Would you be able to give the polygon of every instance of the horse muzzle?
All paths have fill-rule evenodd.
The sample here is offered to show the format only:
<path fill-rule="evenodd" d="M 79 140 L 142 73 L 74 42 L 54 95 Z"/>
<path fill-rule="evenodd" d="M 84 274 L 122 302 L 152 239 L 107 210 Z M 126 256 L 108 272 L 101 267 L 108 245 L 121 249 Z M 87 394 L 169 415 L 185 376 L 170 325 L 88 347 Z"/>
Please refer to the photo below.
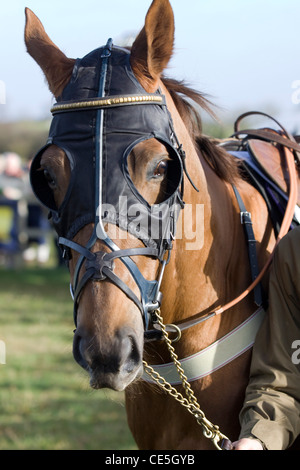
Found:
<path fill-rule="evenodd" d="M 141 376 L 143 372 L 142 361 L 142 356 L 143 346 L 134 330 L 126 326 L 117 331 L 113 337 L 104 339 L 102 334 L 101 339 L 96 336 L 90 337 L 79 328 L 75 332 L 73 343 L 73 355 L 77 363 L 86 370 L 87 370 L 90 376 L 90 386 L 95 389 L 108 388 L 118 391 L 124 390 L 128 385 Z"/>

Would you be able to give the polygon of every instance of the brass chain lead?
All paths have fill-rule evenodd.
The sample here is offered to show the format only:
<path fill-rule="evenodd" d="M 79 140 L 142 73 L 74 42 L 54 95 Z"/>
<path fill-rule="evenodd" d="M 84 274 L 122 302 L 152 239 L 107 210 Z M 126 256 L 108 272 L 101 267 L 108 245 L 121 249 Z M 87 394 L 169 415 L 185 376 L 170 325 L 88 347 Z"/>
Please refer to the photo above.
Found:
<path fill-rule="evenodd" d="M 202 428 L 203 435 L 207 438 L 210 439 L 218 450 L 223 450 L 218 443 L 222 440 L 229 440 L 226 436 L 220 432 L 219 427 L 210 422 L 205 416 L 190 385 L 179 360 L 165 327 L 162 317 L 160 313 L 160 309 L 157 309 L 154 313 L 161 328 L 163 336 L 182 383 L 186 396 L 186 398 L 170 384 L 144 360 L 143 363 L 145 372 L 154 380 L 154 382 L 162 388 L 171 396 L 189 411 L 195 418 L 197 422 Z"/>

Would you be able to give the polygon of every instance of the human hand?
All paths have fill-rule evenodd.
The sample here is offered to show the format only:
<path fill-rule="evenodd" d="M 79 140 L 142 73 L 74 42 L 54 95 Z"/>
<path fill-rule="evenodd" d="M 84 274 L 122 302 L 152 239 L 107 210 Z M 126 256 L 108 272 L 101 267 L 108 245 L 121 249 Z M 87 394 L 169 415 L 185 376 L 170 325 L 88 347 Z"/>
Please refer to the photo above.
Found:
<path fill-rule="evenodd" d="M 243 438 L 237 441 L 232 444 L 233 448 L 233 450 L 264 450 L 263 447 L 262 443 L 259 440 L 251 438 Z"/>

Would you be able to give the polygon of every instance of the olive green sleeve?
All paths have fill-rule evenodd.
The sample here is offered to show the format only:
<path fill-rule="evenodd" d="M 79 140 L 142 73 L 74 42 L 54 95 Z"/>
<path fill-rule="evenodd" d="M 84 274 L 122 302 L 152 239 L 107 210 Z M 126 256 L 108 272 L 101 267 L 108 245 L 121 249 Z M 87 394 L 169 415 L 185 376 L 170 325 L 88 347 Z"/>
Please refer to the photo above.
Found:
<path fill-rule="evenodd" d="M 290 446 L 300 432 L 300 289 L 300 229 L 296 228 L 281 241 L 276 251 L 270 277 L 269 296 L 269 306 L 266 318 L 257 336 L 253 351 L 250 380 L 246 393 L 244 405 L 240 415 L 240 419 L 242 428 L 240 437 L 256 437 L 264 443 L 267 449 L 274 450 L 284 449 Z"/>

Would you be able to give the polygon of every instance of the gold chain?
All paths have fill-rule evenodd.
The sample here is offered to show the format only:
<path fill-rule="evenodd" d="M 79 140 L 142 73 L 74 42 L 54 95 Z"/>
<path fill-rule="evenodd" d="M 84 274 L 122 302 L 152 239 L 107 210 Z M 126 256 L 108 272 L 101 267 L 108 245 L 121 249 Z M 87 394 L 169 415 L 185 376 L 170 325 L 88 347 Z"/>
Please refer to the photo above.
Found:
<path fill-rule="evenodd" d="M 211 423 L 205 416 L 204 412 L 201 410 L 193 391 L 186 376 L 170 339 L 167 332 L 159 309 L 154 312 L 156 316 L 158 323 L 160 326 L 170 354 L 181 380 L 186 396 L 186 398 L 180 393 L 145 361 L 143 361 L 145 371 L 155 382 L 158 385 L 189 411 L 195 418 L 197 422 L 202 428 L 203 433 L 206 438 L 210 439 L 218 450 L 222 450 L 218 443 L 222 440 L 229 440 L 226 436 L 220 432 L 219 427 Z"/>

